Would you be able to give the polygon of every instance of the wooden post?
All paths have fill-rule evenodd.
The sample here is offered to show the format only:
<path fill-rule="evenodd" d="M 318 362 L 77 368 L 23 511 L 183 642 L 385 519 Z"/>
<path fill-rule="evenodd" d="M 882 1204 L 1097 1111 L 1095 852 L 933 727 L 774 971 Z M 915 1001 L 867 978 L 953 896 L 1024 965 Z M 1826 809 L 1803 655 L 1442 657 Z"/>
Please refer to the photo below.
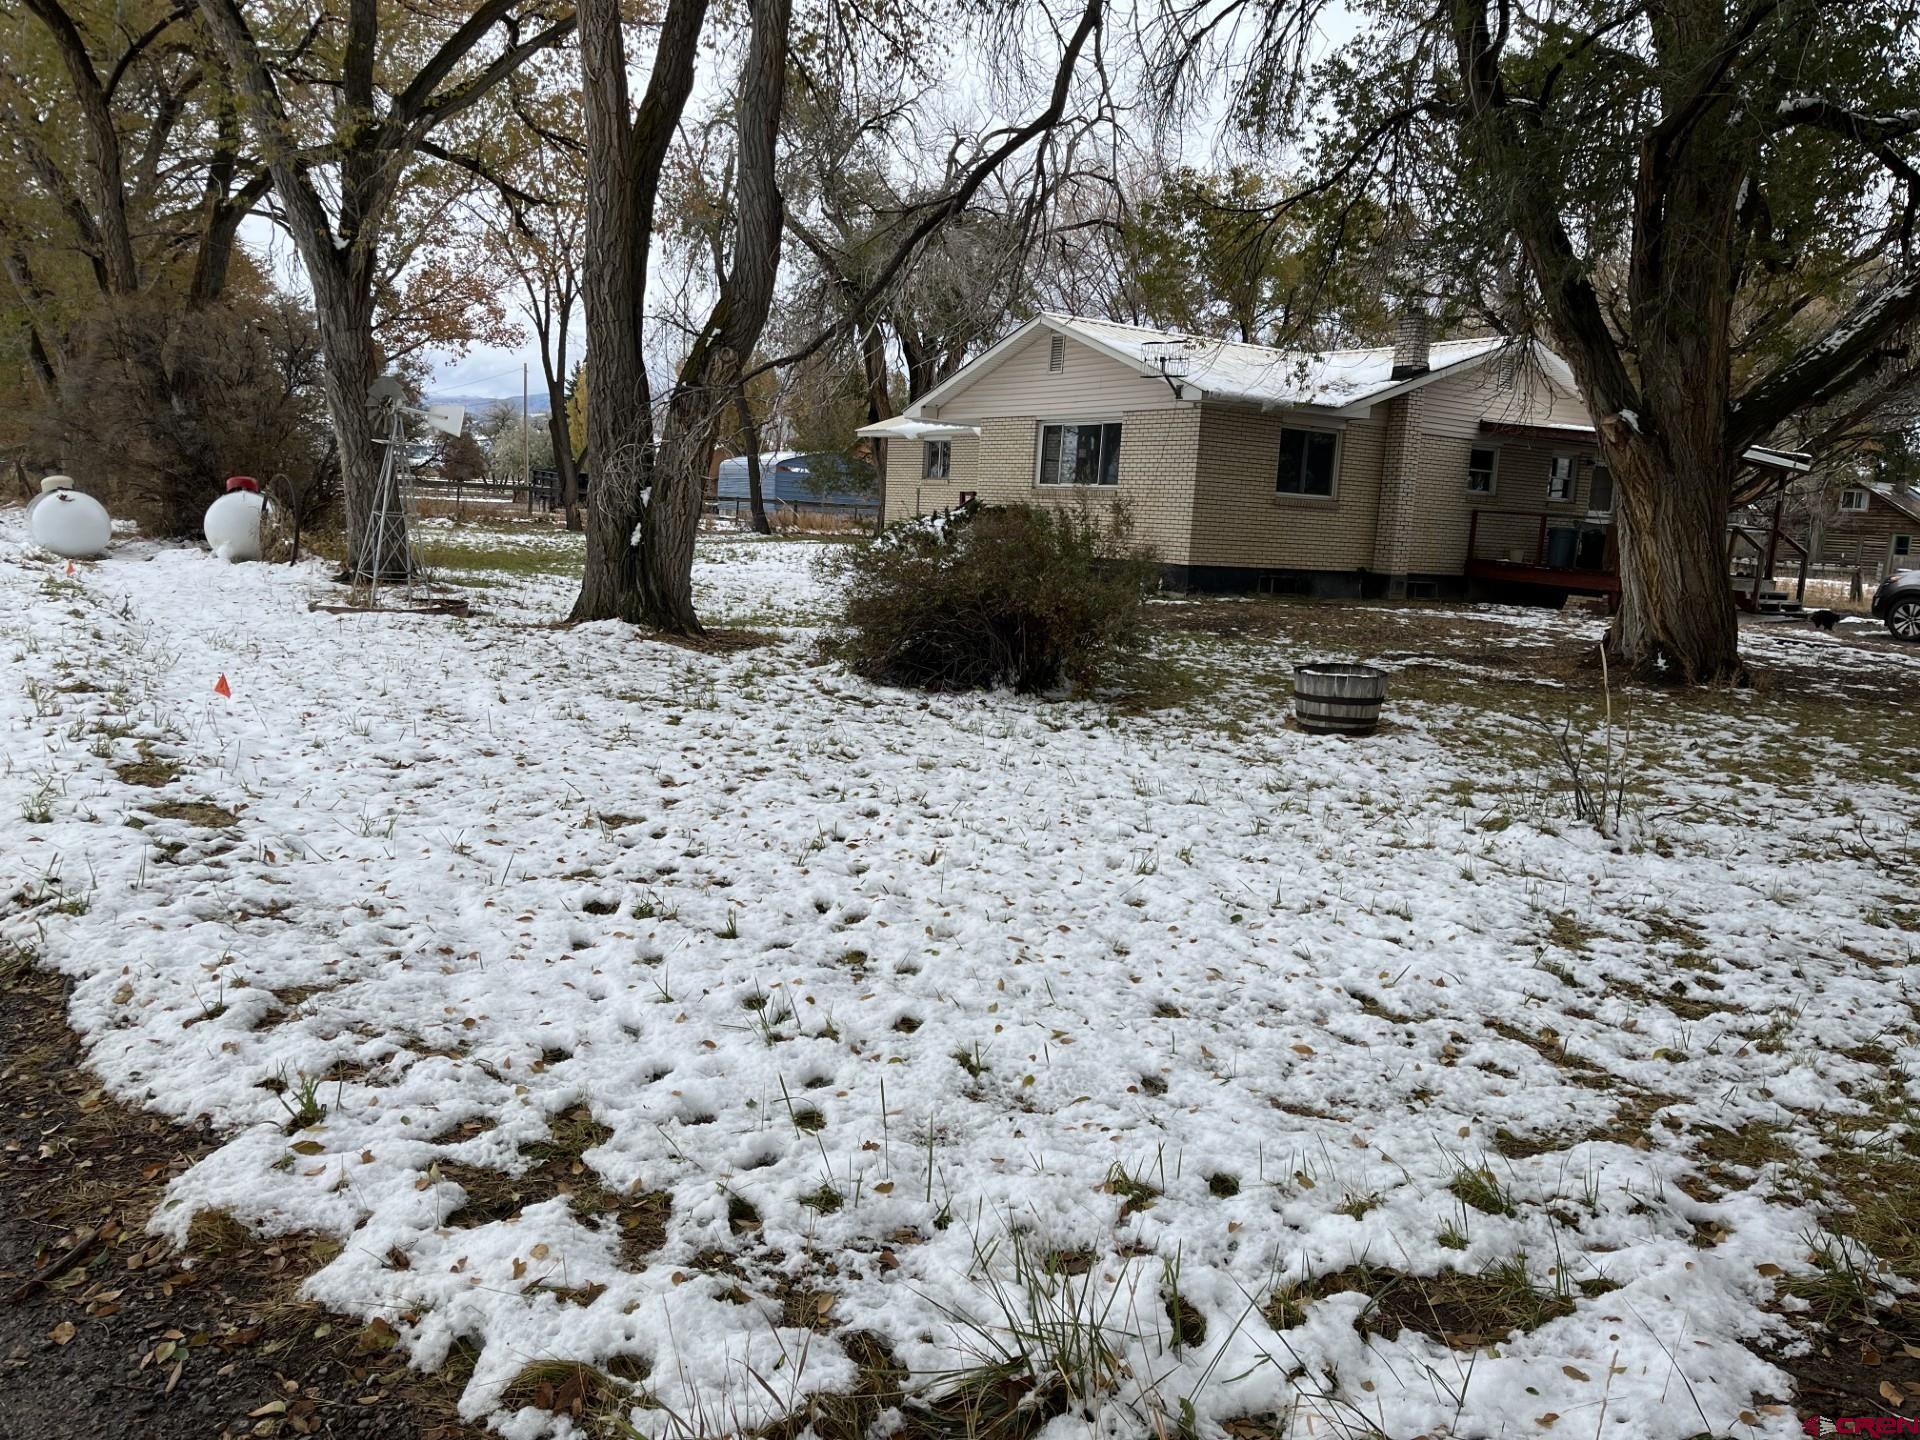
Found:
<path fill-rule="evenodd" d="M 1767 544 L 1764 553 L 1762 578 L 1771 581 L 1774 577 L 1777 546 L 1780 534 L 1783 500 L 1778 497 L 1772 511 Z"/>

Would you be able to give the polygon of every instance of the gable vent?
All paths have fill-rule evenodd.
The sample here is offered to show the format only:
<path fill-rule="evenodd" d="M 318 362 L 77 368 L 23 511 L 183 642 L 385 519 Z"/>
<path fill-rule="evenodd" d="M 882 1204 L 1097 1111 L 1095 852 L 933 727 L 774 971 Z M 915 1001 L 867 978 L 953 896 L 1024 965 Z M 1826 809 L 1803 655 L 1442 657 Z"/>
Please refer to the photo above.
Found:
<path fill-rule="evenodd" d="M 1055 373 L 1062 372 L 1064 368 L 1064 337 L 1056 334 L 1051 337 L 1048 358 L 1048 370 Z"/>

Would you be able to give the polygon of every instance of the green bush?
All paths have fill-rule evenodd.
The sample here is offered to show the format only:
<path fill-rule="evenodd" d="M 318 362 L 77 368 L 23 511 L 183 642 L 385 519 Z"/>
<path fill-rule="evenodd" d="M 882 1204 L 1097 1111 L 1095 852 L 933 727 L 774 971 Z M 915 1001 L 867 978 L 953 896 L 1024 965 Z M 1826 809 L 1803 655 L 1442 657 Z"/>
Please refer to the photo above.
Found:
<path fill-rule="evenodd" d="M 1024 693 L 1051 690 L 1064 680 L 1083 687 L 1096 679 L 1103 663 L 1133 636 L 1144 594 L 1158 573 L 1152 552 L 1133 545 L 1127 513 L 1117 505 L 1106 527 L 1086 509 L 1077 512 L 1018 505 L 1005 507 L 972 507 L 895 526 L 869 544 L 843 551 L 834 562 L 846 587 L 844 626 L 836 651 L 854 671 L 872 680 L 924 690 L 955 691 L 1007 684 Z"/>

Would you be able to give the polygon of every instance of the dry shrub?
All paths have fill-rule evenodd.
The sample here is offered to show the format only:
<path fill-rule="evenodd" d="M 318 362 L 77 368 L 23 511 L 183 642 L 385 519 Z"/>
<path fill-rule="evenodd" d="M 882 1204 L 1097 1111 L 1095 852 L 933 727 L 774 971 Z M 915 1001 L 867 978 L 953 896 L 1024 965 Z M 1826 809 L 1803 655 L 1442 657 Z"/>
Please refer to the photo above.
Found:
<path fill-rule="evenodd" d="M 1053 689 L 1063 680 L 1086 686 L 1136 629 L 1144 594 L 1158 572 L 1152 553 L 1133 544 L 1126 509 L 1116 506 L 1106 527 L 1090 512 L 1020 506 L 972 507 L 895 527 L 867 546 L 849 547 L 829 561 L 846 583 L 845 631 L 836 644 L 840 655 L 858 674 L 887 683 L 940 692 L 1008 685 L 1027 693 Z"/>
<path fill-rule="evenodd" d="M 103 490 L 115 515 L 133 519 L 147 534 L 198 537 L 205 511 L 231 473 L 273 478 L 310 500 L 302 523 L 313 524 L 336 471 L 319 390 L 320 352 L 311 319 L 293 300 L 239 297 L 191 310 L 163 293 L 104 303 L 74 327 L 57 400 L 37 417 L 38 449 L 57 455 L 83 488 Z"/>

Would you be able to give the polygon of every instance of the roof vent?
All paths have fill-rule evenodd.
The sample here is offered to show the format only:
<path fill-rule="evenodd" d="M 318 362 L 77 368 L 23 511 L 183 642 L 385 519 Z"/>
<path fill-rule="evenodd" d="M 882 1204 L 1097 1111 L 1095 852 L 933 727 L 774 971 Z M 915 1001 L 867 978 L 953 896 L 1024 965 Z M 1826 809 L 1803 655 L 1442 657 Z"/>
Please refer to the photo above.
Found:
<path fill-rule="evenodd" d="M 1051 337 L 1048 358 L 1048 371 L 1054 373 L 1058 373 L 1064 371 L 1064 337 L 1056 334 Z"/>

